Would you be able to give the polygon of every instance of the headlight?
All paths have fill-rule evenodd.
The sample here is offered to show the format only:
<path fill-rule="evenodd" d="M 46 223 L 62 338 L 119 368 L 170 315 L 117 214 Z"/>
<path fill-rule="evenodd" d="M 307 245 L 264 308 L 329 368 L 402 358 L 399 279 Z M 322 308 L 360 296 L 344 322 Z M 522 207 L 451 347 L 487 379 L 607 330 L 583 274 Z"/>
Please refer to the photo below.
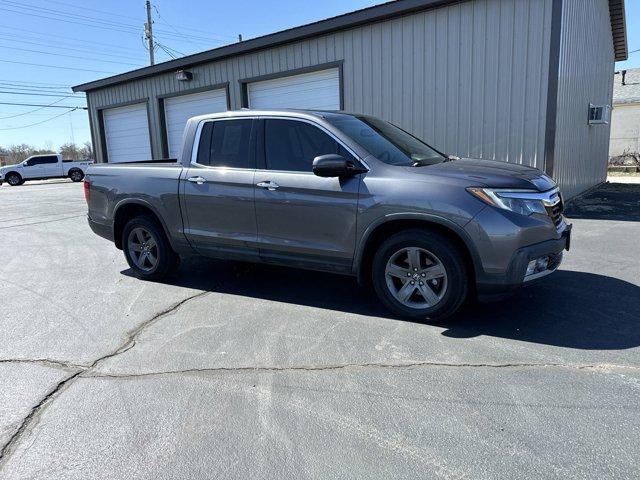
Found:
<path fill-rule="evenodd" d="M 540 193 L 532 190 L 504 190 L 474 187 L 469 187 L 467 191 L 484 202 L 492 206 L 508 210 L 523 215 L 530 215 L 534 213 L 547 214 L 544 204 L 541 199 L 527 198 Z"/>

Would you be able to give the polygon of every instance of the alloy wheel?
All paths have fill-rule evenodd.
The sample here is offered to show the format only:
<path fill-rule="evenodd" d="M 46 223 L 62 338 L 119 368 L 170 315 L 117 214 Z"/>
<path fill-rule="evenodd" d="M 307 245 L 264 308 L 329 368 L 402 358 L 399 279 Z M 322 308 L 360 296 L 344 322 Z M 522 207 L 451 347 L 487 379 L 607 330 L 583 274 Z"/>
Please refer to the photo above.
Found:
<path fill-rule="evenodd" d="M 447 290 L 447 274 L 443 264 L 437 256 L 425 249 L 416 247 L 407 247 L 399 250 L 390 257 L 386 265 L 385 272 L 386 285 L 394 298 L 404 306 L 415 309 L 423 309 L 433 307 L 441 301 Z"/>
<path fill-rule="evenodd" d="M 142 227 L 137 227 L 132 229 L 128 236 L 127 247 L 131 258 L 137 267 L 146 272 L 152 271 L 158 265 L 158 249 L 157 242 L 149 231 Z"/>

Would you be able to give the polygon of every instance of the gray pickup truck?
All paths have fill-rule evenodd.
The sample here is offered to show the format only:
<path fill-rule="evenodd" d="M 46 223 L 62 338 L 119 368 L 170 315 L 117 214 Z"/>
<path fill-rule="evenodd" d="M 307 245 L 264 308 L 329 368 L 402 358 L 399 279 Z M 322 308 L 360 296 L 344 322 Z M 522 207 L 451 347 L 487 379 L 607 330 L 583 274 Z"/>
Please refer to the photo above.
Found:
<path fill-rule="evenodd" d="M 212 257 L 274 264 L 353 275 L 366 287 L 372 287 L 386 307 L 400 316 L 419 320 L 444 318 L 454 313 L 470 293 L 485 299 L 499 298 L 556 270 L 569 247 L 571 227 L 562 216 L 563 203 L 557 185 L 539 170 L 525 166 L 447 156 L 394 125 L 372 117 L 335 112 L 242 110 L 191 118 L 186 127 L 182 151 L 178 161 L 91 165 L 84 180 L 89 223 L 94 232 L 114 242 L 123 252 L 132 270 L 143 279 L 158 280 L 177 268 L 180 256 L 198 254 Z"/>

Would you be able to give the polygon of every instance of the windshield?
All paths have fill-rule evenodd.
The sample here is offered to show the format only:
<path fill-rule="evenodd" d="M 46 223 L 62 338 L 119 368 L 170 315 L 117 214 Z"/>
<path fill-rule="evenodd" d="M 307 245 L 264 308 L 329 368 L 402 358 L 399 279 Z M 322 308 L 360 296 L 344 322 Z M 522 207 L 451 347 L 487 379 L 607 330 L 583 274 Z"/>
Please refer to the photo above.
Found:
<path fill-rule="evenodd" d="M 327 120 L 359 144 L 373 156 L 387 164 L 401 166 L 418 166 L 431 165 L 447 161 L 446 157 L 415 137 L 388 122 L 373 117 L 363 116 L 340 115 L 327 118 Z"/>

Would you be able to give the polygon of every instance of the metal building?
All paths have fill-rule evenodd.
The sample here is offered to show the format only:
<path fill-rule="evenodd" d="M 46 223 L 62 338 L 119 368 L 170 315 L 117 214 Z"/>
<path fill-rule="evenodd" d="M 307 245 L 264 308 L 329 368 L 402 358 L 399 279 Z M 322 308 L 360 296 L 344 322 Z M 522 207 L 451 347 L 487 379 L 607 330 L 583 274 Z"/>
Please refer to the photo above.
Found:
<path fill-rule="evenodd" d="M 605 179 L 609 138 L 608 116 L 611 104 L 614 61 L 627 59 L 624 0 L 400 0 L 230 45 L 73 87 L 74 92 L 86 91 L 92 134 L 98 161 L 118 162 L 177 156 L 183 127 L 189 116 L 245 107 L 338 109 L 375 115 L 397 124 L 441 150 L 460 156 L 499 160 L 536 166 L 555 177 L 569 198 Z"/>

